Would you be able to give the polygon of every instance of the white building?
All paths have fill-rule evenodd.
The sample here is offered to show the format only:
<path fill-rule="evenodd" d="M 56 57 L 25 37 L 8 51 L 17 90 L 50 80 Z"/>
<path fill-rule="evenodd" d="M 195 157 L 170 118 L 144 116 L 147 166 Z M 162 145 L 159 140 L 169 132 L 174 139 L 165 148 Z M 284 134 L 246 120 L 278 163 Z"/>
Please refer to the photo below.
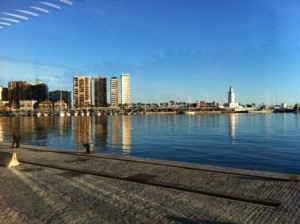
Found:
<path fill-rule="evenodd" d="M 128 105 L 131 103 L 130 94 L 130 74 L 122 74 L 121 77 L 121 101 L 123 105 L 125 104 L 129 104 Z"/>
<path fill-rule="evenodd" d="M 232 86 L 231 85 L 228 93 L 228 103 L 224 106 L 227 107 L 230 109 L 238 109 L 240 107 L 238 102 L 237 104 L 235 101 L 235 94 Z"/>

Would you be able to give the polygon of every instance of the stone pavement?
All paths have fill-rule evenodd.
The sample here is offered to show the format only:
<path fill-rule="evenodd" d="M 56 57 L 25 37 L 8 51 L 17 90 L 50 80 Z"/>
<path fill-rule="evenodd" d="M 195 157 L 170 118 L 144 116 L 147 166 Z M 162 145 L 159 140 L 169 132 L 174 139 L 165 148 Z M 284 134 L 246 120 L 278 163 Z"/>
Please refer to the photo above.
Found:
<path fill-rule="evenodd" d="M 290 223 L 300 223 L 300 182 L 289 182 L 289 175 L 285 174 L 200 165 L 185 163 L 136 158 L 101 154 L 86 155 L 77 151 L 67 151 L 42 147 L 24 145 L 16 151 L 20 166 L 10 168 L 0 167 L 0 223 L 128 223 Z M 2 143 L 0 147 L 0 151 L 11 151 L 8 144 Z"/>

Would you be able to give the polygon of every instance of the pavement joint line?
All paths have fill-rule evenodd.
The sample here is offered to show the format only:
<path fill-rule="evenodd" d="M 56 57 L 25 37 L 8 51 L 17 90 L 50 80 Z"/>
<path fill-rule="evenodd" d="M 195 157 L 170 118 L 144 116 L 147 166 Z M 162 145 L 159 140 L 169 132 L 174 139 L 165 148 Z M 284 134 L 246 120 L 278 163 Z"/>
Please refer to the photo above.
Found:
<path fill-rule="evenodd" d="M 105 173 L 101 173 L 89 170 L 69 168 L 51 164 L 45 164 L 30 162 L 24 160 L 20 160 L 20 162 L 27 164 L 57 169 L 82 173 L 97 176 L 118 180 L 141 184 L 158 187 L 168 189 L 199 194 L 212 197 L 236 201 L 264 206 L 276 208 L 280 206 L 281 202 L 277 200 L 263 199 L 255 199 L 248 197 L 240 196 L 236 195 L 232 195 L 221 193 L 210 191 L 201 190 L 193 188 L 189 188 L 182 186 L 176 186 L 172 184 L 152 182 L 149 182 L 128 177 L 122 177 L 111 174 Z"/>
<path fill-rule="evenodd" d="M 277 180 L 284 181 L 289 181 L 291 180 L 287 177 L 288 178 L 279 177 L 265 176 L 256 174 L 242 173 L 230 171 L 225 171 L 209 169 L 194 167 L 183 166 L 167 164 L 162 163 L 145 161 L 141 161 L 123 158 L 116 158 L 108 156 L 94 155 L 96 154 L 90 155 L 92 154 L 86 154 L 83 152 L 79 153 L 75 152 L 60 151 L 35 149 L 26 147 L 21 147 L 24 149 L 49 152 L 54 153 L 69 154 L 67 155 L 82 156 L 95 158 L 100 158 L 113 160 L 124 161 L 128 162 L 146 164 L 153 165 L 157 165 L 169 167 L 179 168 L 191 170 L 196 170 L 208 172 L 219 173 L 234 175 L 238 176 L 255 177 L 263 179 Z M 296 181 L 296 182 L 300 181 L 300 180 Z"/>

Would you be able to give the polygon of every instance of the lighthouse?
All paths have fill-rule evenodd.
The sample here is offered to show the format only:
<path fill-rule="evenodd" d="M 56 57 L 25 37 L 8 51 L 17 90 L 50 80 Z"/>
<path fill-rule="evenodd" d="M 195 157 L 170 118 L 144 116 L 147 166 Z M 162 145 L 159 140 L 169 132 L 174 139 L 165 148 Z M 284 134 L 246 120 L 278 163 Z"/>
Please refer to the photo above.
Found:
<path fill-rule="evenodd" d="M 231 85 L 228 93 L 228 104 L 233 103 L 235 103 L 235 96 L 234 91 L 232 86 Z"/>
<path fill-rule="evenodd" d="M 230 86 L 228 94 L 228 103 L 224 105 L 230 109 L 234 109 L 234 110 L 239 108 L 239 103 L 236 103 L 235 100 L 235 94 L 232 86 Z"/>

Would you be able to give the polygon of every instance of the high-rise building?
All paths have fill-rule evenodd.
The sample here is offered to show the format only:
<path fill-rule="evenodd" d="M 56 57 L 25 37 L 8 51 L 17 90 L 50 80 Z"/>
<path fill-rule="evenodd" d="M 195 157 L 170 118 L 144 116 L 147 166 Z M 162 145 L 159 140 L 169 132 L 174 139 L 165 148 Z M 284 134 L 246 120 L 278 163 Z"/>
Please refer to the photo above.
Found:
<path fill-rule="evenodd" d="M 2 89 L 1 93 L 2 97 L 1 100 L 4 101 L 8 101 L 8 88 L 6 87 L 2 87 Z"/>
<path fill-rule="evenodd" d="M 111 106 L 118 106 L 118 81 L 117 77 L 112 77 L 110 81 L 110 98 Z"/>
<path fill-rule="evenodd" d="M 28 82 L 26 81 L 13 81 L 8 83 L 8 96 L 9 104 L 14 108 L 19 109 L 20 107 L 20 101 L 23 100 L 30 100 L 30 92 L 29 88 L 30 86 Z"/>
<path fill-rule="evenodd" d="M 74 76 L 73 79 L 73 96 L 74 106 L 75 108 L 84 107 L 90 107 L 92 102 L 91 79 L 89 76 L 85 76 L 84 75 L 80 76 Z"/>
<path fill-rule="evenodd" d="M 4 87 L 0 86 L 0 101 L 4 100 L 1 98 L 3 98 L 2 94 L 3 95 L 2 91 L 3 93 L 3 88 Z"/>
<path fill-rule="evenodd" d="M 48 87 L 45 83 L 40 81 L 37 81 L 33 83 L 30 83 L 30 100 L 35 100 L 39 103 L 43 101 L 48 100 L 49 96 L 49 92 Z"/>
<path fill-rule="evenodd" d="M 94 78 L 94 95 L 95 107 L 103 107 L 107 106 L 107 87 L 106 78 L 101 76 L 99 76 Z"/>
<path fill-rule="evenodd" d="M 122 102 L 122 105 L 127 104 L 127 105 L 131 103 L 130 96 L 130 74 L 122 74 L 121 77 L 121 93 L 122 99 L 121 97 Z"/>
<path fill-rule="evenodd" d="M 8 83 L 8 99 L 11 106 L 15 108 L 20 108 L 20 101 L 28 100 L 32 100 L 37 101 L 37 103 L 41 102 L 47 99 L 48 99 L 48 87 L 45 83 L 37 81 L 38 82 L 30 83 L 26 81 L 13 81 Z"/>
<path fill-rule="evenodd" d="M 39 81 L 31 83 L 30 82 L 22 81 L 14 81 L 8 83 L 8 99 L 11 106 L 15 108 L 20 108 L 20 101 L 23 100 L 32 100 L 37 101 L 37 103 L 41 102 L 47 99 L 48 99 L 48 94 L 49 94 L 48 90 L 48 86 L 43 82 L 39 82 Z"/>

